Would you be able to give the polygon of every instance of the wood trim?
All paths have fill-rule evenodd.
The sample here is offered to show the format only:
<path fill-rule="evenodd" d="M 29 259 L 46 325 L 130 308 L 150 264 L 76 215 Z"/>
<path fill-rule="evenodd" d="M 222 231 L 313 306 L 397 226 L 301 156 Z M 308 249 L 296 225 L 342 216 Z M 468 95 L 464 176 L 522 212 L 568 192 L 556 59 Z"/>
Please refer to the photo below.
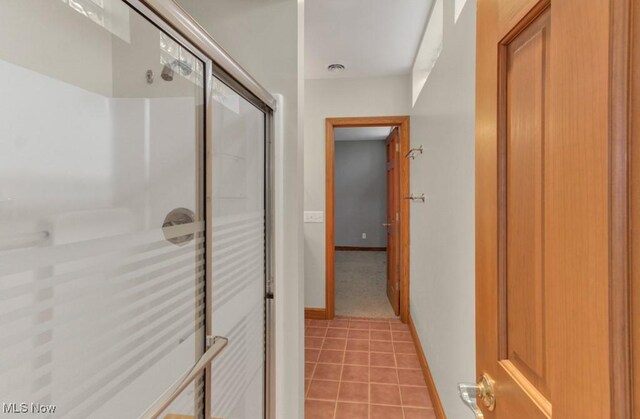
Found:
<path fill-rule="evenodd" d="M 388 249 L 385 247 L 368 247 L 346 246 L 335 246 L 335 250 L 338 251 L 385 251 Z"/>
<path fill-rule="evenodd" d="M 386 208 L 385 221 L 386 227 L 386 244 L 388 251 L 386 254 L 387 263 L 386 268 L 386 291 L 387 299 L 391 304 L 395 316 L 400 316 L 400 280 L 401 276 L 400 269 L 400 221 L 399 217 L 400 213 L 400 162 L 401 158 L 400 147 L 400 136 L 398 127 L 393 127 L 384 142 L 386 162 L 385 172 L 386 194 L 385 198 Z"/>
<path fill-rule="evenodd" d="M 493 377 L 497 376 L 498 369 L 495 359 L 499 352 L 498 341 L 498 327 L 499 323 L 497 311 L 492 308 L 497 306 L 498 296 L 498 235 L 499 231 L 498 206 L 499 201 L 498 162 L 499 151 L 496 139 L 498 135 L 498 86 L 499 78 L 496 70 L 498 59 L 499 21 L 496 2 L 478 0 L 476 16 L 476 79 L 475 168 L 475 285 L 476 377 L 486 373 Z"/>
<path fill-rule="evenodd" d="M 404 123 L 409 121 L 410 116 L 375 116 L 371 117 L 336 117 L 326 118 L 327 123 L 334 127 L 367 127 L 386 126 L 393 127 L 400 126 Z"/>
<path fill-rule="evenodd" d="M 410 209 L 411 201 L 403 198 L 411 195 L 410 186 L 410 159 L 405 158 L 411 147 L 410 142 L 410 120 L 408 117 L 402 121 L 399 127 L 400 131 L 400 250 L 400 317 L 403 322 L 409 322 L 410 312 L 409 308 L 410 304 Z"/>
<path fill-rule="evenodd" d="M 610 180 L 609 217 L 610 239 L 610 287 L 610 319 L 611 346 L 610 350 L 611 376 L 611 417 L 615 419 L 632 418 L 631 343 L 630 314 L 630 273 L 629 200 L 630 182 L 628 161 L 630 154 L 630 94 L 631 82 L 630 78 L 631 8 L 630 0 L 611 0 L 610 64 L 610 121 L 609 134 Z"/>
<path fill-rule="evenodd" d="M 326 196 L 325 209 L 325 242 L 325 299 L 326 315 L 327 319 L 333 319 L 335 315 L 335 199 L 335 155 L 334 126 L 328 117 L 325 123 L 326 147 L 325 178 L 325 192 Z"/>
<path fill-rule="evenodd" d="M 632 414 L 628 417 L 640 417 L 640 6 L 636 1 L 632 7 L 631 38 L 632 42 L 630 48 L 631 54 L 630 71 L 631 79 L 629 88 L 630 96 L 630 158 L 628 163 L 630 172 L 629 182 L 630 200 L 629 238 L 630 276 L 630 323 L 631 343 L 632 391 L 631 395 L 632 401 Z"/>
<path fill-rule="evenodd" d="M 415 346 L 421 367 L 423 373 L 426 381 L 427 387 L 432 403 L 435 414 L 437 419 L 447 419 L 436 387 L 425 355 L 418 335 L 410 313 L 409 312 L 408 320 L 408 324 Z"/>
<path fill-rule="evenodd" d="M 365 127 L 386 126 L 399 127 L 400 133 L 400 191 L 401 197 L 410 195 L 410 160 L 404 157 L 410 149 L 410 116 L 381 116 L 377 117 L 351 117 L 325 118 L 325 219 L 325 270 L 325 303 L 327 319 L 333 319 L 335 315 L 335 214 L 334 210 L 335 178 L 335 160 L 334 127 Z M 409 318 L 410 284 L 410 200 L 401 199 L 400 208 L 400 302 L 400 320 L 407 323 Z"/>
<path fill-rule="evenodd" d="M 327 317 L 326 309 L 324 308 L 305 308 L 304 311 L 304 315 L 305 319 L 325 320 Z"/>

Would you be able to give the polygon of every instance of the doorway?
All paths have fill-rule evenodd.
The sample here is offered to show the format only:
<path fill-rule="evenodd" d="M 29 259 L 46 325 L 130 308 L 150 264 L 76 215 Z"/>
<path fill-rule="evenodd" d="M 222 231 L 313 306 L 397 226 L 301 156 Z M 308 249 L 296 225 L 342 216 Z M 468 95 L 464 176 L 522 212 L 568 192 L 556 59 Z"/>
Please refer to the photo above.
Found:
<path fill-rule="evenodd" d="M 398 293 L 387 292 L 391 287 L 395 265 L 392 261 L 394 245 L 388 246 L 393 237 L 392 225 L 389 221 L 389 214 L 395 213 L 393 207 L 395 200 L 387 198 L 394 195 L 395 167 L 386 165 L 390 154 L 392 158 L 397 154 L 391 140 L 397 137 L 397 127 L 350 127 L 334 129 L 335 149 L 334 163 L 335 171 L 335 299 L 336 315 L 341 316 L 377 318 L 392 318 L 398 316 Z M 387 152 L 391 148 L 393 153 Z"/>
<path fill-rule="evenodd" d="M 332 319 L 336 314 L 336 305 L 338 305 L 338 315 L 385 316 L 399 316 L 402 321 L 407 321 L 409 304 L 409 201 L 401 198 L 409 196 L 408 159 L 403 157 L 409 152 L 409 116 L 394 117 L 327 118 L 326 126 L 326 319 Z M 341 164 L 351 155 L 356 156 L 366 148 L 373 149 L 377 147 L 363 147 L 356 144 L 346 145 L 343 141 L 359 131 L 350 131 L 355 128 L 378 129 L 379 150 L 365 152 L 382 158 L 377 189 L 385 192 L 376 202 L 383 210 L 379 225 L 374 230 L 377 241 L 371 240 L 368 232 L 357 230 L 365 217 L 353 217 L 354 213 L 349 213 L 349 187 L 358 187 L 352 184 L 345 187 L 337 175 L 349 175 L 355 168 L 353 157 L 348 164 Z M 367 208 L 367 214 L 375 217 L 377 212 Z M 387 131 L 380 139 L 380 129 Z M 347 155 L 341 156 L 343 149 Z M 354 232 L 359 235 L 355 239 Z"/>

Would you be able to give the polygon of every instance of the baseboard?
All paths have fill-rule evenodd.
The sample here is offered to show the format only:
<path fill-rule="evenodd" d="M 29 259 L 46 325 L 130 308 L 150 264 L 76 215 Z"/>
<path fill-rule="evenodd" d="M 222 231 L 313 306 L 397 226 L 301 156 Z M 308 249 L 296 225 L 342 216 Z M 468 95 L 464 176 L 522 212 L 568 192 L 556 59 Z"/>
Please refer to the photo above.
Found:
<path fill-rule="evenodd" d="M 385 247 L 367 247 L 345 246 L 335 246 L 335 250 L 338 251 L 385 251 L 388 249 Z"/>
<path fill-rule="evenodd" d="M 324 320 L 327 318 L 326 315 L 326 309 L 324 308 L 305 308 L 304 314 L 306 319 Z"/>
<path fill-rule="evenodd" d="M 418 335 L 410 313 L 409 312 L 408 323 L 418 355 L 420 364 L 425 378 L 435 414 L 437 419 L 447 419 L 436 387 L 425 355 Z"/>

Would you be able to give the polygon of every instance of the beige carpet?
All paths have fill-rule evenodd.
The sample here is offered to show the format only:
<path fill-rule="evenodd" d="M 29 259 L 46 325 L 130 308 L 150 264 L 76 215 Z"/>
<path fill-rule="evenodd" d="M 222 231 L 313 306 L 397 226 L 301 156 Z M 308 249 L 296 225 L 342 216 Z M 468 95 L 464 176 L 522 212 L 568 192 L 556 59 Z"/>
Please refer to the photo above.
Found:
<path fill-rule="evenodd" d="M 386 252 L 368 251 L 335 251 L 335 315 L 342 316 L 380 318 L 392 318 L 396 317 L 386 295 L 386 277 L 387 273 L 386 260 Z"/>

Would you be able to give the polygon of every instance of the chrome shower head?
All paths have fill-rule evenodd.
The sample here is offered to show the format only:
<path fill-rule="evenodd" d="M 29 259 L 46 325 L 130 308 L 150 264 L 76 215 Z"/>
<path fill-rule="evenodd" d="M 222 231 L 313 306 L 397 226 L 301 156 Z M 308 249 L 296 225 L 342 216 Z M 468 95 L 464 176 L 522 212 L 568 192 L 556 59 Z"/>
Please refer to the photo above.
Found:
<path fill-rule="evenodd" d="M 161 75 L 162 79 L 166 81 L 173 81 L 174 71 L 171 65 L 165 65 L 162 70 Z"/>
<path fill-rule="evenodd" d="M 191 67 L 184 61 L 180 60 L 175 60 L 169 64 L 165 64 L 161 73 L 162 79 L 166 81 L 173 81 L 175 70 L 177 67 L 183 76 L 189 76 L 192 71 Z"/>

